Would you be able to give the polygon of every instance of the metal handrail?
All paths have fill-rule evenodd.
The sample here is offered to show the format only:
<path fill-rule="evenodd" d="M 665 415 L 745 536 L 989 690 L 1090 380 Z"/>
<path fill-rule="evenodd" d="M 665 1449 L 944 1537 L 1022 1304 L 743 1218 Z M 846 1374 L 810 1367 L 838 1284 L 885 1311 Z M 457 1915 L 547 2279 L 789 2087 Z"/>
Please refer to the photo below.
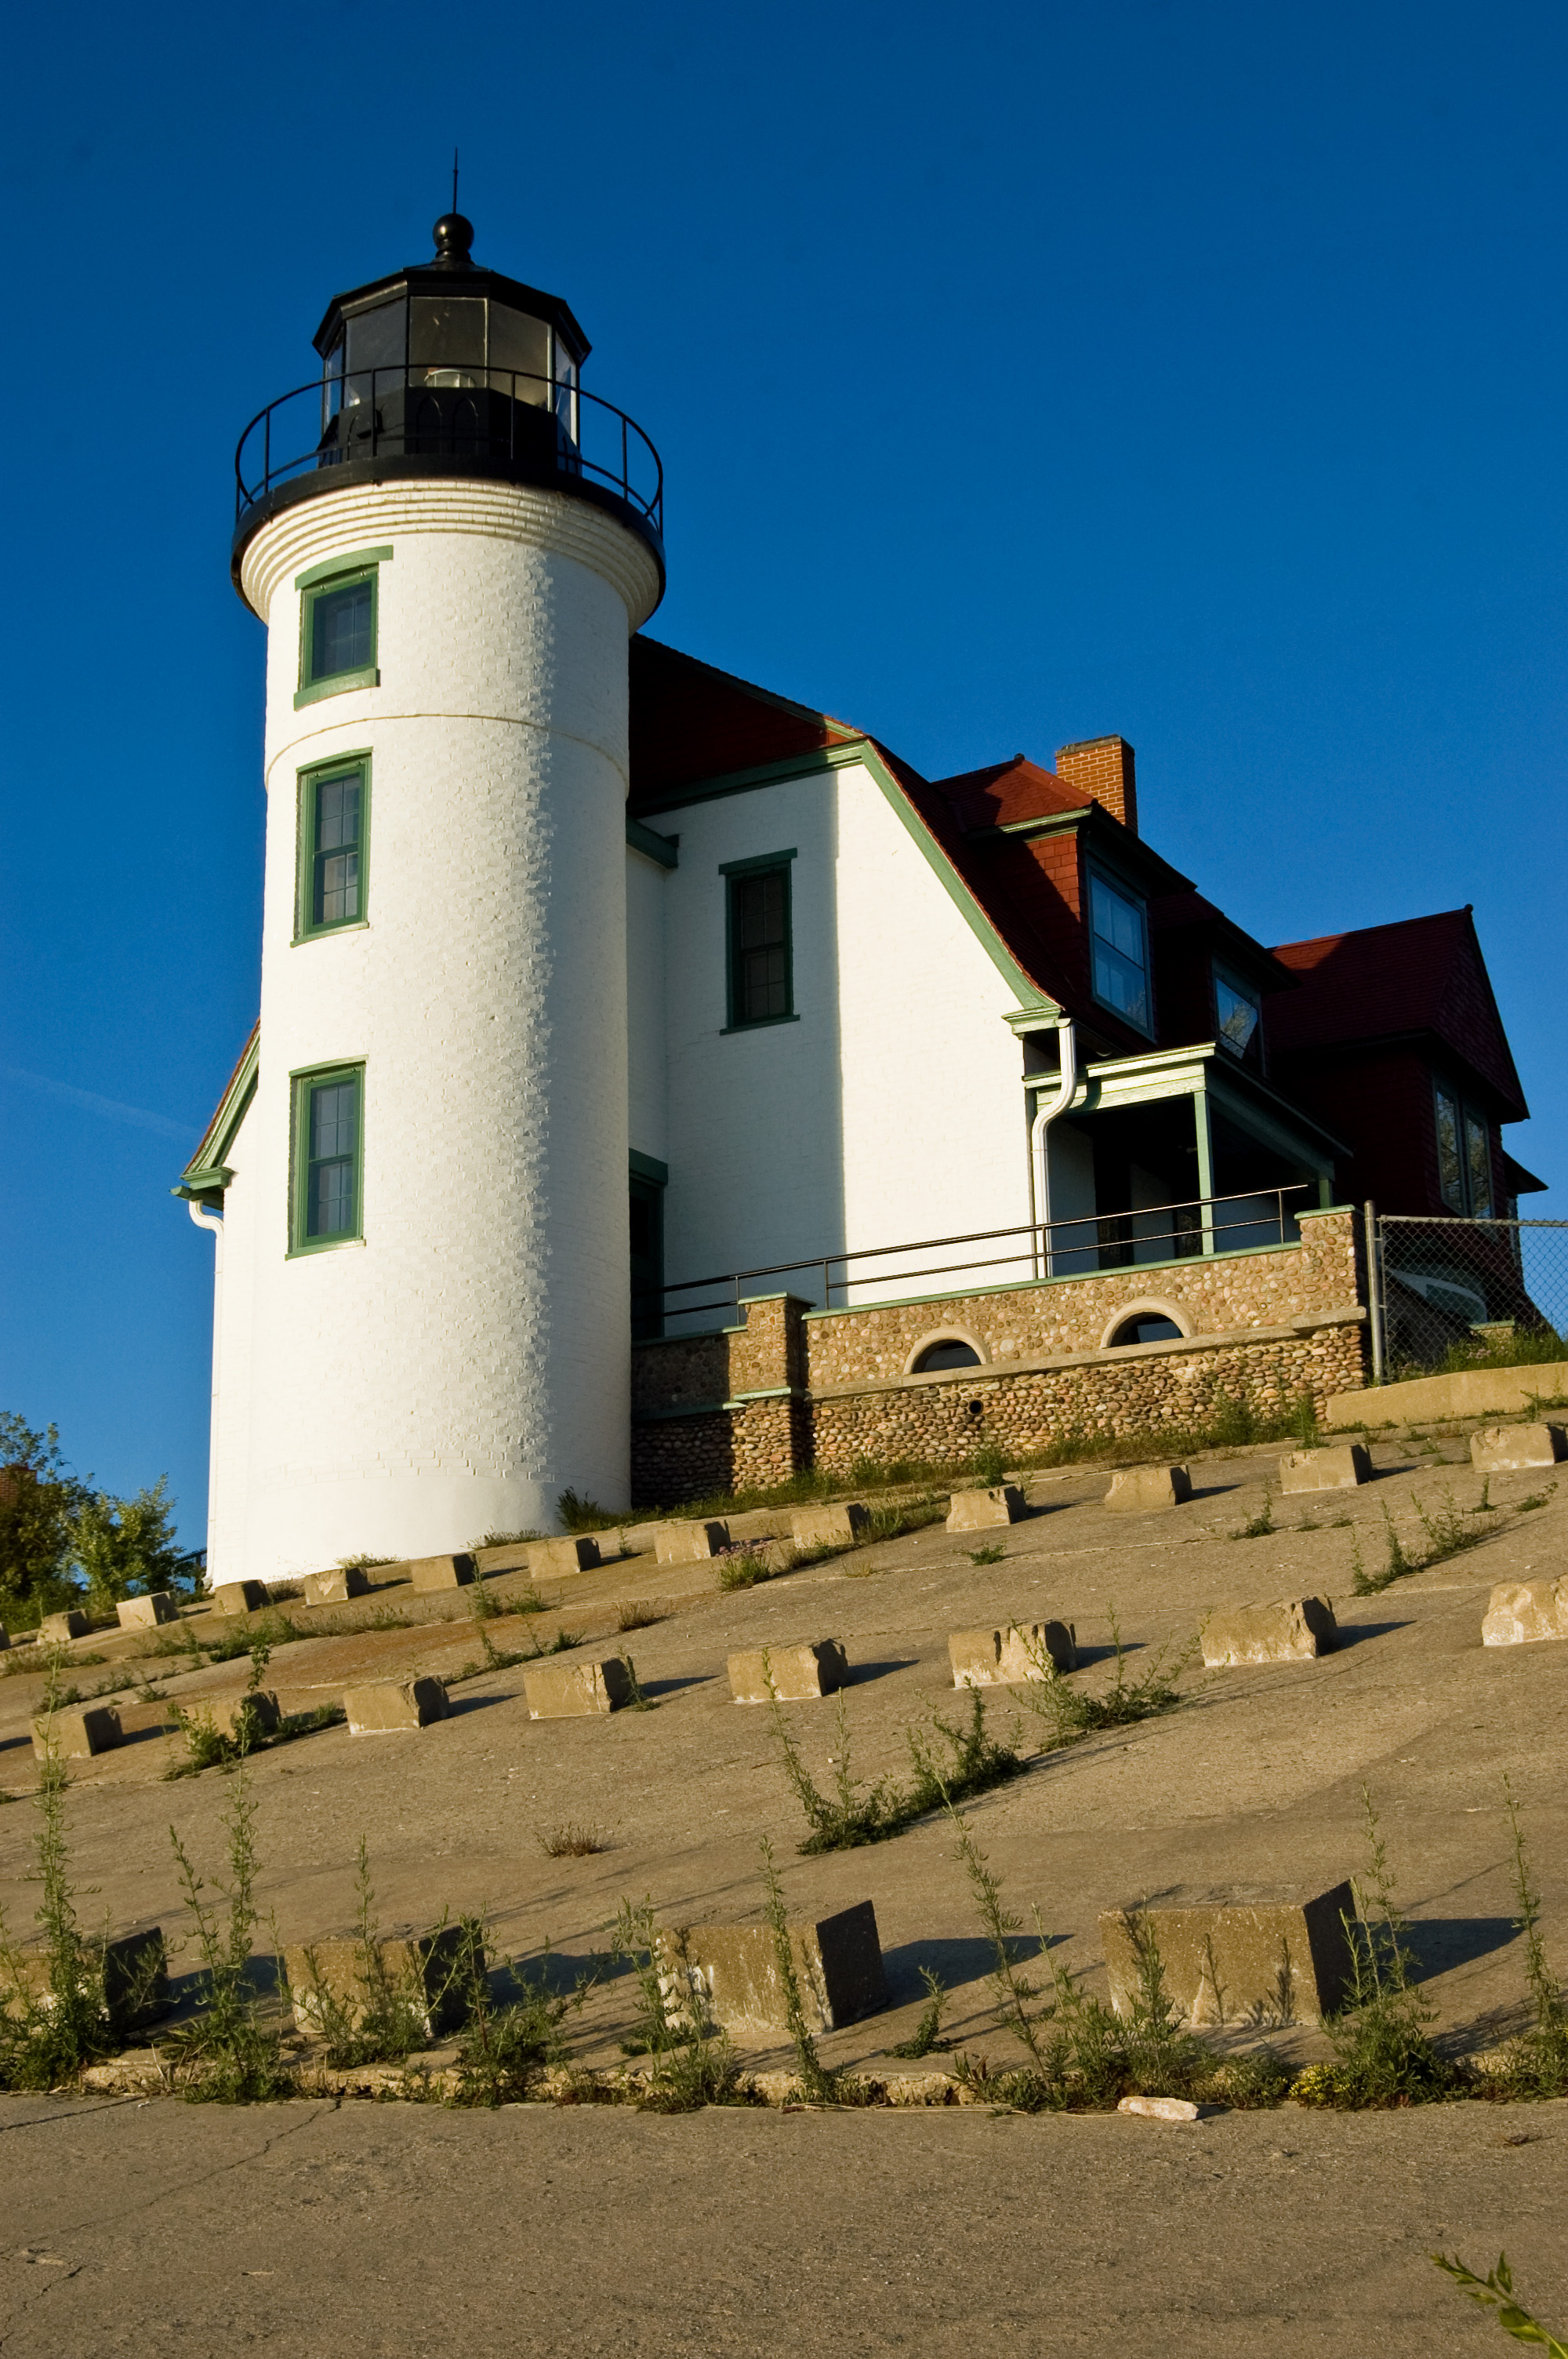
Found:
<path fill-rule="evenodd" d="M 557 474 L 564 478 L 588 476 L 606 485 L 663 534 L 663 464 L 650 438 L 628 415 L 601 397 L 537 372 L 474 366 L 472 385 L 451 386 L 431 382 L 442 364 L 407 363 L 348 372 L 346 377 L 317 378 L 277 397 L 254 417 L 241 435 L 235 452 L 236 522 L 276 486 L 311 470 L 346 462 L 351 453 L 334 441 L 340 421 L 362 412 L 371 420 L 362 454 L 367 457 L 406 452 L 412 430 L 407 422 L 388 429 L 379 425 L 378 401 L 397 388 L 407 394 L 456 395 L 491 391 L 508 396 L 505 435 L 475 432 L 462 440 L 461 454 L 515 463 L 519 456 L 519 416 L 554 419 L 558 429 Z M 273 451 L 275 414 L 308 397 L 316 413 L 308 447 L 295 447 L 295 433 L 288 435 L 291 456 L 274 461 Z M 581 431 L 585 408 L 595 429 L 606 419 L 612 448 L 619 442 L 619 467 L 586 453 Z M 368 387 L 368 394 L 328 411 L 325 405 L 344 387 Z M 545 400 L 526 400 L 517 389 L 524 384 L 546 388 Z M 556 401 L 566 396 L 576 432 L 568 429 Z M 435 431 L 450 436 L 454 428 L 444 423 Z M 651 462 L 652 489 L 642 488 Z M 246 450 L 259 435 L 260 454 Z M 592 432 L 594 448 L 602 448 L 597 429 Z"/>
<path fill-rule="evenodd" d="M 1001 1268 L 1025 1262 L 1048 1273 L 1052 1261 L 1111 1247 L 1163 1242 L 1160 1233 L 1131 1235 L 1130 1223 L 1162 1213 L 1193 1212 L 1198 1217 L 1192 1223 L 1168 1230 L 1169 1240 L 1189 1239 L 1194 1257 L 1211 1251 L 1214 1232 L 1267 1228 L 1284 1243 L 1287 1196 L 1309 1191 L 1307 1182 L 1272 1189 L 1258 1189 L 1164 1205 L 1103 1212 L 1045 1223 L 1022 1223 L 1001 1229 L 923 1240 L 877 1248 L 857 1249 L 633 1290 L 633 1308 L 686 1318 L 714 1310 L 736 1310 L 743 1283 L 809 1270 L 822 1275 L 824 1309 L 831 1309 L 832 1290 L 868 1281 L 849 1276 L 849 1264 L 1021 1237 L 1031 1241 L 1021 1252 L 889 1273 L 899 1279 L 960 1275 L 978 1268 Z M 1272 1198 L 1275 1211 L 1246 1220 L 1214 1220 L 1215 1208 Z M 716 1301 L 673 1302 L 671 1297 L 723 1287 L 726 1294 Z M 1076 1242 L 1061 1242 L 1061 1232 L 1087 1229 L 1095 1234 Z M 1103 1233 L 1109 1224 L 1130 1224 L 1126 1234 L 1108 1238 Z M 842 1264 L 844 1275 L 831 1275 Z"/>

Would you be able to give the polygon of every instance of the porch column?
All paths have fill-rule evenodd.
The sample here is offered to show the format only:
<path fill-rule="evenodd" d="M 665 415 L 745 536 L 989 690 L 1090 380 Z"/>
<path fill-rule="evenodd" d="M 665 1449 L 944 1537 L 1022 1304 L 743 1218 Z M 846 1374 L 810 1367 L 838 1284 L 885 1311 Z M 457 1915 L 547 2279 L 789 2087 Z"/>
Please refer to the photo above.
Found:
<path fill-rule="evenodd" d="M 1209 1103 L 1207 1091 L 1201 1087 L 1194 1092 L 1195 1134 L 1202 1222 L 1202 1254 L 1212 1257 L 1215 1250 L 1213 1207 L 1214 1188 L 1213 1156 Z"/>

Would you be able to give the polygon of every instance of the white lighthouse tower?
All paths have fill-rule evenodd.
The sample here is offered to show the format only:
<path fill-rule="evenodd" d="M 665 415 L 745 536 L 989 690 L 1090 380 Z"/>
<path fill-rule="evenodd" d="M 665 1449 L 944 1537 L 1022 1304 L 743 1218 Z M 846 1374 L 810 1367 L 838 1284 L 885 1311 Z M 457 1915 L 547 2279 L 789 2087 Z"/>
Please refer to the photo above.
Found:
<path fill-rule="evenodd" d="M 656 606 L 664 583 L 659 462 L 640 429 L 579 386 L 587 343 L 566 303 L 473 264 L 471 226 L 455 212 L 436 224 L 436 259 L 335 299 L 316 338 L 323 375 L 265 410 L 241 441 L 233 580 L 267 630 L 265 881 L 259 1041 L 187 1187 L 194 1206 L 223 1205 L 215 1358 L 211 1579 L 278 1578 L 359 1552 L 392 1558 L 463 1548 L 486 1532 L 549 1527 L 563 1487 L 619 1506 L 629 1499 L 629 1326 L 625 870 L 629 636 Z"/>

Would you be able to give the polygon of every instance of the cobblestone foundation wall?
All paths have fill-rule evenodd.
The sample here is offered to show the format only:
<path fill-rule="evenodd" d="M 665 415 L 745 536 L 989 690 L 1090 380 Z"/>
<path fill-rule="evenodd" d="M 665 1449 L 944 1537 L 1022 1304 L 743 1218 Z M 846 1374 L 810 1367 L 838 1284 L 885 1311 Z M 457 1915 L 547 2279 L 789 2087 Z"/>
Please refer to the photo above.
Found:
<path fill-rule="evenodd" d="M 806 1316 L 807 1386 L 814 1390 L 862 1378 L 891 1378 L 901 1375 L 914 1344 L 938 1329 L 952 1327 L 975 1337 L 989 1364 L 1097 1351 L 1107 1329 L 1123 1305 L 1152 1296 L 1183 1310 L 1194 1333 L 1216 1333 L 1253 1326 L 1277 1326 L 1317 1311 L 1341 1309 L 1358 1300 L 1355 1214 L 1337 1210 L 1303 1219 L 1301 1244 L 1265 1252 L 1148 1266 L 963 1296 Z"/>

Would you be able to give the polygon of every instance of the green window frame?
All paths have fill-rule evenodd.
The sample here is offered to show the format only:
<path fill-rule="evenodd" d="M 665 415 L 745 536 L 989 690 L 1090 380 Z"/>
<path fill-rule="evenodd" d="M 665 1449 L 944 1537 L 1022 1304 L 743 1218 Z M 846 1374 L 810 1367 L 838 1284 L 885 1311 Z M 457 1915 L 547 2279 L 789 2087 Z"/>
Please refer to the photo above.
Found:
<path fill-rule="evenodd" d="M 356 689 L 379 686 L 378 652 L 379 568 L 394 557 L 391 547 L 349 553 L 297 575 L 294 585 L 300 592 L 298 687 L 294 701 L 296 710 L 320 699 Z"/>
<path fill-rule="evenodd" d="M 368 924 L 368 856 L 371 764 L 369 753 L 357 753 L 299 772 L 295 943 Z"/>
<path fill-rule="evenodd" d="M 348 1063 L 292 1072 L 290 1256 L 362 1243 L 362 1174 L 364 1064 Z"/>
<path fill-rule="evenodd" d="M 1151 967 L 1146 908 L 1142 897 L 1109 872 L 1092 864 L 1087 871 L 1087 925 L 1091 993 L 1096 1001 L 1130 1027 L 1151 1038 L 1154 1038 Z"/>
<path fill-rule="evenodd" d="M 726 894 L 726 1034 L 799 1020 L 794 1006 L 792 871 L 795 847 L 736 862 L 719 864 Z"/>

